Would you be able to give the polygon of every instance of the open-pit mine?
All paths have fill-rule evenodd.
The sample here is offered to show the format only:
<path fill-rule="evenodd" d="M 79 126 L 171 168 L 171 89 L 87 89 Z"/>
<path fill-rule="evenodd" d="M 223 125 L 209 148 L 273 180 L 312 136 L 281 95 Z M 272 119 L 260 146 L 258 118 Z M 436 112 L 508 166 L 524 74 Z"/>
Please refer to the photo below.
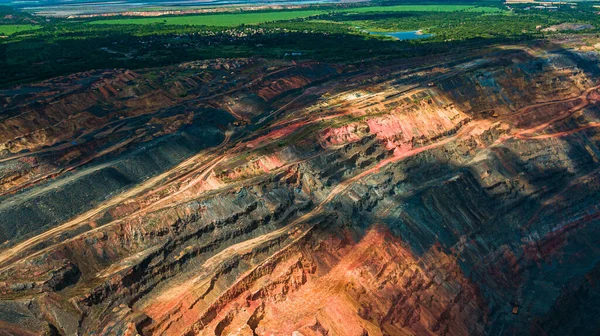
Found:
<path fill-rule="evenodd" d="M 0 335 L 349 335 L 595 335 L 599 333 L 600 295 L 600 61 L 598 53 L 586 51 L 584 40 L 573 39 L 568 47 L 561 41 L 544 40 L 523 45 L 499 45 L 420 58 L 373 60 L 350 64 L 249 58 L 213 59 L 157 68 L 93 70 L 0 90 L 0 260 Z"/>

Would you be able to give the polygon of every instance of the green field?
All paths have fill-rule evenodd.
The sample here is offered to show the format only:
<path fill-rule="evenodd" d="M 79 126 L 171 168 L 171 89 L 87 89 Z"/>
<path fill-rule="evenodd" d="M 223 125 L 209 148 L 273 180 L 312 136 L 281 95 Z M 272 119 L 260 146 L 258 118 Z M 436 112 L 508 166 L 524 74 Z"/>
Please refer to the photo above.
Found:
<path fill-rule="evenodd" d="M 33 25 L 32 25 L 23 24 L 25 25 L 0 25 L 0 36 L 5 35 L 10 35 L 18 32 L 37 29 L 41 27 Z"/>
<path fill-rule="evenodd" d="M 396 5 L 394 6 L 378 6 L 360 7 L 341 11 L 344 12 L 360 13 L 381 12 L 454 12 L 458 11 L 479 12 L 493 13 L 496 12 L 502 12 L 502 9 L 494 7 L 478 7 L 470 5 Z"/>
<path fill-rule="evenodd" d="M 151 24 L 162 23 L 172 25 L 197 25 L 214 26 L 231 27 L 238 26 L 242 24 L 255 24 L 274 21 L 288 20 L 298 18 L 302 18 L 325 13 L 325 11 L 317 10 L 301 10 L 297 11 L 283 11 L 255 13 L 237 13 L 198 15 L 167 17 L 145 18 L 120 19 L 112 20 L 101 20 L 90 22 L 90 24 Z"/>

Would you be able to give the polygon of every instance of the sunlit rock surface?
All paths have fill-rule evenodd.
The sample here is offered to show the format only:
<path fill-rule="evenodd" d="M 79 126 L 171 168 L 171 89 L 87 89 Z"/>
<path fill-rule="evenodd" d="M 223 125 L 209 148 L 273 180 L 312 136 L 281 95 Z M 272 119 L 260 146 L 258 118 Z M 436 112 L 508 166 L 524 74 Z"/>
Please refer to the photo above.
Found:
<path fill-rule="evenodd" d="M 248 59 L 224 59 L 194 62 L 158 69 L 93 71 L 0 91 L 0 242 L 0 335 L 420 335 L 591 335 L 599 333 L 600 282 L 599 191 L 600 62 L 596 54 L 535 42 L 528 46 L 506 46 L 418 60 L 392 60 L 352 65 Z"/>

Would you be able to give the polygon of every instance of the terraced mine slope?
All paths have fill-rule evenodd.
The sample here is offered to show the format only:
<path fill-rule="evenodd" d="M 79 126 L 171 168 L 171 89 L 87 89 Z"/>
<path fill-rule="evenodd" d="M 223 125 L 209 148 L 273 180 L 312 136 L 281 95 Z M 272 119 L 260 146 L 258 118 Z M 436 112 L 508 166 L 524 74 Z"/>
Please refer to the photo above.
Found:
<path fill-rule="evenodd" d="M 137 71 L 121 69 L 86 72 L 0 92 L 0 335 L 517 335 L 591 335 L 599 333 L 600 282 L 599 176 L 600 72 L 598 55 L 575 46 L 567 48 L 559 42 L 504 46 L 437 57 L 346 65 L 254 59 L 219 59 Z"/>

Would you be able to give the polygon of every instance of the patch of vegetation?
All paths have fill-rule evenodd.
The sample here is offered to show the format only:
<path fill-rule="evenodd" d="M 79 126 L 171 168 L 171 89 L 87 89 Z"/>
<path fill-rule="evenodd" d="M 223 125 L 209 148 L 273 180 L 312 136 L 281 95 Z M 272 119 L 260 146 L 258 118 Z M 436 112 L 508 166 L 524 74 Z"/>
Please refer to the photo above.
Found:
<path fill-rule="evenodd" d="M 403 5 L 381 6 L 368 6 L 342 10 L 341 12 L 362 13 L 385 12 L 454 12 L 461 11 L 470 12 L 493 13 L 502 12 L 503 10 L 497 7 L 492 7 L 456 4 L 437 4 L 435 5 Z"/>
<path fill-rule="evenodd" d="M 397 31 L 422 30 L 427 33 L 433 33 L 435 41 L 464 40 L 474 38 L 486 38 L 503 36 L 508 37 L 526 34 L 533 35 L 540 35 L 535 27 L 550 23 L 545 17 L 533 15 L 526 18 L 515 15 L 498 14 L 458 13 L 423 13 L 416 15 L 398 17 L 390 14 L 373 16 L 367 15 L 330 15 L 329 19 L 335 22 L 345 22 L 352 26 L 372 31 Z M 320 20 L 327 20 L 326 16 L 319 16 Z"/>
<path fill-rule="evenodd" d="M 0 24 L 0 36 L 6 36 L 11 35 L 18 32 L 27 31 L 33 30 L 41 28 L 40 26 L 28 24 L 24 24 L 10 25 Z"/>
<path fill-rule="evenodd" d="M 91 21 L 90 24 L 118 24 L 122 25 L 131 24 L 145 25 L 150 24 L 179 25 L 227 27 L 233 27 L 242 25 L 255 24 L 274 21 L 281 21 L 311 16 L 324 13 L 324 11 L 316 10 L 297 10 L 293 11 L 272 11 L 264 12 L 242 13 L 210 14 L 178 16 L 146 18 L 133 18 Z"/>

